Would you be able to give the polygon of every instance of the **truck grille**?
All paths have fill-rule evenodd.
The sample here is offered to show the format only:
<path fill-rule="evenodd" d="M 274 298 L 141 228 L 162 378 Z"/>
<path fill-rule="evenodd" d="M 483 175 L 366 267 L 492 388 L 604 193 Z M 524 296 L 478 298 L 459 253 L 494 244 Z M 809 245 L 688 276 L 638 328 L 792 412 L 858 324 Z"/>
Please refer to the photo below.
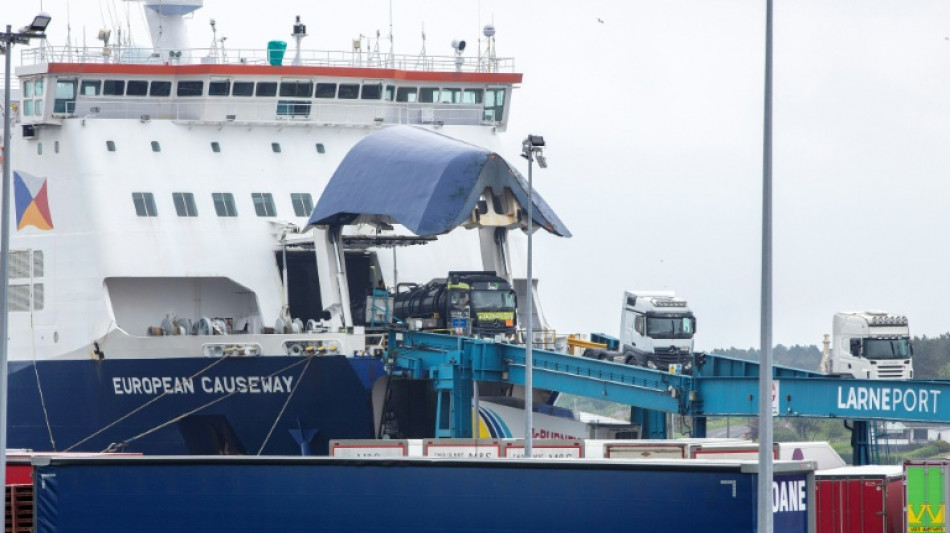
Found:
<path fill-rule="evenodd" d="M 685 365 L 691 362 L 691 354 L 684 352 L 680 352 L 675 349 L 659 349 L 655 349 L 655 363 L 660 370 L 666 371 L 671 364 L 676 364 Z"/>
<path fill-rule="evenodd" d="M 904 378 L 904 365 L 878 365 L 877 367 L 879 379 L 893 379 L 898 380 Z"/>

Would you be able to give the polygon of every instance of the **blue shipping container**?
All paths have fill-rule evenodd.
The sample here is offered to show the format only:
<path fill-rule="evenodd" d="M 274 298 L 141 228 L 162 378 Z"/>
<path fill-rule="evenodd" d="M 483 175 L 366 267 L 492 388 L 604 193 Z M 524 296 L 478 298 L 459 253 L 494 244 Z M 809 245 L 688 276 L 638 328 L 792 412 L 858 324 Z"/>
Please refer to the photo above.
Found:
<path fill-rule="evenodd" d="M 248 533 L 268 531 L 411 532 L 458 531 L 555 532 L 673 532 L 754 532 L 756 528 L 756 465 L 736 463 L 505 460 L 479 461 L 416 459 L 358 460 L 325 458 L 177 457 L 35 458 L 36 531 L 40 533 L 122 531 L 166 533 L 172 531 Z M 814 474 L 800 465 L 777 463 L 773 487 L 775 532 L 806 533 L 814 531 Z"/>

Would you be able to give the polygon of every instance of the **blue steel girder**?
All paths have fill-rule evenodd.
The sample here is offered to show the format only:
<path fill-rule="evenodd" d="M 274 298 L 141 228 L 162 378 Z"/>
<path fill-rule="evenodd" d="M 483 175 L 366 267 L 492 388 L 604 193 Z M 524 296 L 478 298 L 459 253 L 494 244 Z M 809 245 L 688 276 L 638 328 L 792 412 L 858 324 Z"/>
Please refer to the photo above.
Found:
<path fill-rule="evenodd" d="M 532 350 L 532 381 L 534 387 L 616 402 L 647 409 L 686 414 L 689 409 L 689 400 L 692 381 L 688 376 L 665 373 L 643 368 L 541 350 Z M 525 380 L 525 351 L 523 347 L 499 344 L 499 348 L 508 370 L 508 382 L 523 385 Z"/>
<path fill-rule="evenodd" d="M 708 354 L 693 376 L 671 374 L 643 368 L 541 350 L 533 350 L 533 383 L 535 387 L 608 400 L 650 410 L 671 412 L 701 417 L 716 416 L 758 416 L 758 363 Z M 950 381 L 900 381 L 827 378 L 815 372 L 775 366 L 774 373 L 778 399 L 777 416 L 825 417 L 858 420 L 891 420 L 933 422 L 950 422 Z M 480 381 L 505 381 L 523 386 L 525 374 L 525 348 L 491 341 L 434 334 L 412 332 L 391 336 L 389 347 L 395 364 L 416 378 L 441 377 L 443 369 L 433 376 L 430 371 L 443 365 L 463 366 L 463 376 Z M 439 386 L 448 388 L 449 375 L 455 375 L 454 369 Z"/>
<path fill-rule="evenodd" d="M 613 401 L 655 410 L 685 414 L 690 410 L 690 392 L 693 381 L 687 376 L 671 374 L 643 368 L 535 349 L 532 353 L 533 365 L 533 383 L 535 387 Z M 443 367 L 470 364 L 472 378 L 481 381 L 505 381 L 523 386 L 525 373 L 525 347 L 492 342 L 493 341 L 426 333 L 412 332 L 390 335 L 390 353 L 396 366 L 408 372 L 411 377 L 436 379 L 436 389 L 447 384 L 450 373 Z M 445 375 L 445 381 L 438 379 Z M 440 369 L 436 374 L 433 369 Z"/>
<path fill-rule="evenodd" d="M 464 359 L 472 370 L 474 379 L 481 381 L 501 381 L 504 361 L 497 355 L 496 343 L 488 340 L 419 332 L 405 333 L 391 332 L 389 342 L 391 356 L 395 365 L 408 373 L 410 377 L 417 379 L 429 378 L 430 369 L 446 364 L 451 365 L 460 364 Z"/>
<path fill-rule="evenodd" d="M 798 377 L 774 380 L 777 399 L 777 416 L 829 417 L 842 419 L 935 422 L 950 422 L 950 381 L 901 381 Z M 694 415 L 713 416 L 756 416 L 758 412 L 758 379 L 751 377 L 732 377 L 728 378 L 697 378 L 698 391 L 703 400 L 701 412 L 693 412 Z"/>
<path fill-rule="evenodd" d="M 757 361 L 728 357 L 714 354 L 701 354 L 701 363 L 696 365 L 697 371 L 693 373 L 698 377 L 757 377 L 759 373 L 759 365 Z M 819 372 L 777 365 L 773 365 L 773 378 L 800 377 L 821 377 L 826 376 Z"/>

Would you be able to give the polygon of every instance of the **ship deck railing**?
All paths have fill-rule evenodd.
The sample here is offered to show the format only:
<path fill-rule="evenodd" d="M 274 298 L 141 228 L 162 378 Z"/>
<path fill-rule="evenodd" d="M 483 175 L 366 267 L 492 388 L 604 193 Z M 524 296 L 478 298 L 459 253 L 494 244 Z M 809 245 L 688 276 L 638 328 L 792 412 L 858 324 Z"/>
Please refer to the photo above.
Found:
<path fill-rule="evenodd" d="M 264 49 L 222 49 L 206 48 L 171 50 L 129 47 L 107 47 L 46 46 L 21 50 L 21 66 L 41 65 L 49 63 L 179 65 L 214 64 L 245 65 L 270 65 L 270 56 L 275 51 Z M 514 58 L 464 57 L 459 65 L 456 56 L 414 55 L 356 51 L 330 51 L 300 50 L 300 66 L 323 67 L 390 69 L 409 71 L 488 73 L 515 73 Z M 296 51 L 288 48 L 282 57 L 282 66 L 289 66 L 294 62 Z"/>
<path fill-rule="evenodd" d="M 149 97 L 136 98 L 124 97 L 99 97 L 69 102 L 52 112 L 52 118 L 58 122 L 64 119 L 139 119 L 143 121 L 159 120 L 237 123 L 271 123 L 311 125 L 346 125 L 359 126 L 392 124 L 441 126 L 446 125 L 482 125 L 491 126 L 497 124 L 486 112 L 482 104 L 427 104 L 380 101 L 368 104 L 364 101 L 323 103 L 319 99 L 297 98 L 240 99 L 214 97 L 174 98 L 158 99 Z M 37 122 L 32 117 L 21 115 L 19 120 L 26 124 Z"/>

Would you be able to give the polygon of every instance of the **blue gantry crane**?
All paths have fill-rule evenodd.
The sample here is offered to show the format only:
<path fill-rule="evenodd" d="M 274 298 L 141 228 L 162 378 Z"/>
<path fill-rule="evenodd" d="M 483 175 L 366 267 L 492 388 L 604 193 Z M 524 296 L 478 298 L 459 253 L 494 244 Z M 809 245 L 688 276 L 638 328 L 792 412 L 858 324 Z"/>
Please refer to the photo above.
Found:
<path fill-rule="evenodd" d="M 544 350 L 533 350 L 532 378 L 534 387 L 616 402 L 631 406 L 631 422 L 640 425 L 643 436 L 649 438 L 666 438 L 666 412 L 694 417 L 693 436 L 705 437 L 707 416 L 758 416 L 758 363 L 709 354 L 696 354 L 692 375 L 675 374 Z M 871 421 L 950 422 L 950 381 L 887 381 L 838 378 L 804 370 L 774 366 L 773 410 L 776 416 L 836 418 L 853 421 L 853 464 L 869 464 L 871 457 Z M 500 343 L 489 340 L 418 332 L 391 331 L 389 341 L 389 360 L 392 371 L 418 379 L 431 379 L 438 394 L 439 420 L 448 420 L 447 424 L 436 428 L 436 436 L 471 437 L 473 381 L 503 381 L 523 386 L 525 379 L 525 350 L 523 346 Z M 449 416 L 441 416 L 447 409 Z"/>

